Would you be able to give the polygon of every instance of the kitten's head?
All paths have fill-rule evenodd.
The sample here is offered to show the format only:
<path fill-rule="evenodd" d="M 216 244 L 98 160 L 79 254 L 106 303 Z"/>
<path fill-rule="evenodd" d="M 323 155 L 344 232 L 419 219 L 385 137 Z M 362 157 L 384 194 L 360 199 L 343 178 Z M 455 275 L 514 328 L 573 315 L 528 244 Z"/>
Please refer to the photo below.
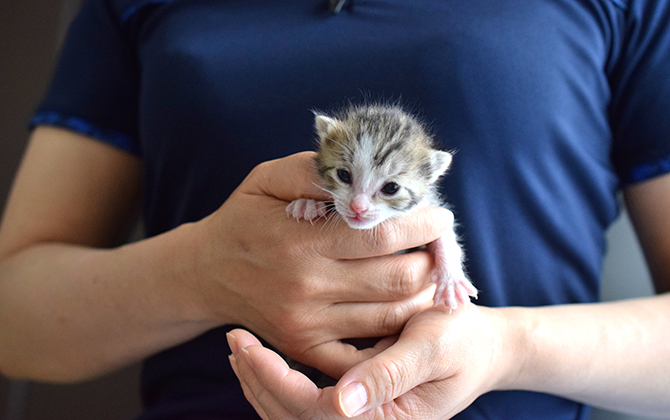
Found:
<path fill-rule="evenodd" d="M 367 230 L 392 217 L 402 214 L 419 205 L 436 204 L 437 196 L 434 184 L 450 165 L 452 158 L 450 153 L 434 149 L 432 139 L 418 121 L 397 107 L 375 106 L 352 107 L 340 115 L 333 117 L 315 113 L 315 124 L 320 143 L 317 158 L 317 169 L 323 180 L 325 188 L 332 194 L 335 208 L 350 227 Z"/>

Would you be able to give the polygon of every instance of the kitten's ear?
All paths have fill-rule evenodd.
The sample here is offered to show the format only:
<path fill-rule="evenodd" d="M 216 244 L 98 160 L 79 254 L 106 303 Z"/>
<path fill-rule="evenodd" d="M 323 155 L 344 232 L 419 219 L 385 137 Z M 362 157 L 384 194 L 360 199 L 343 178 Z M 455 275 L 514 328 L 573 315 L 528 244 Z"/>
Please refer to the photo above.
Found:
<path fill-rule="evenodd" d="M 341 131 L 344 129 L 343 125 L 340 121 L 324 115 L 315 112 L 315 125 L 316 131 L 318 135 L 321 140 L 331 137 L 336 133 Z"/>
<path fill-rule="evenodd" d="M 431 170 L 431 174 L 430 183 L 434 182 L 448 170 L 451 164 L 453 155 L 448 152 L 436 150 L 431 154 L 430 161 Z"/>

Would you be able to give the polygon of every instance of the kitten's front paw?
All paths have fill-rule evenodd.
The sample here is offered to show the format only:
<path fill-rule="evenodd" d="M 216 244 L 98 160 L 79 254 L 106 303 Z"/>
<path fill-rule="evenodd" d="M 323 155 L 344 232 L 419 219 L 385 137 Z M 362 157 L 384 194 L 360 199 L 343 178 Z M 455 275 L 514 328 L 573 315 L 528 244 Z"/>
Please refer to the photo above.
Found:
<path fill-rule="evenodd" d="M 299 199 L 293 201 L 287 206 L 286 211 L 288 215 L 293 217 L 298 220 L 303 219 L 310 221 L 312 221 L 324 216 L 327 210 L 326 203 L 309 199 Z"/>
<path fill-rule="evenodd" d="M 434 297 L 434 304 L 444 303 L 453 310 L 457 309 L 459 305 L 465 306 L 470 301 L 470 297 L 477 298 L 477 290 L 468 279 L 462 269 L 453 271 L 448 269 L 437 268 L 432 280 L 438 285 Z"/>

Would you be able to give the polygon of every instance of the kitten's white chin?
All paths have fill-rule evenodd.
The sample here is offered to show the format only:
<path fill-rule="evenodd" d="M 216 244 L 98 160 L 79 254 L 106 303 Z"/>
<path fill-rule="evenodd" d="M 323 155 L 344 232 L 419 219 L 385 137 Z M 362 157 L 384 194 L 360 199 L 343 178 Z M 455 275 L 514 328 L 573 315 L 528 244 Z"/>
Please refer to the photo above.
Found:
<path fill-rule="evenodd" d="M 369 219 L 361 218 L 347 217 L 345 216 L 344 218 L 346 222 L 351 228 L 358 229 L 369 229 L 375 226 L 381 222 L 378 218 Z"/>

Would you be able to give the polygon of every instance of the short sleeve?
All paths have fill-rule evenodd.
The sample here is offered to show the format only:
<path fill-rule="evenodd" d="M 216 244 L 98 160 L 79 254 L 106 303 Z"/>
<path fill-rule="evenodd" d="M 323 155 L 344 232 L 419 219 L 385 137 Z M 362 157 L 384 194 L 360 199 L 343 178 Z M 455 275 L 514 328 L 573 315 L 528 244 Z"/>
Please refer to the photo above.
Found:
<path fill-rule="evenodd" d="M 138 119 L 139 67 L 134 47 L 124 36 L 121 26 L 112 6 L 105 0 L 85 0 L 80 11 L 71 24 L 49 88 L 44 99 L 31 120 L 31 126 L 44 125 L 60 126 L 100 140 L 135 154 L 140 154 Z"/>
<path fill-rule="evenodd" d="M 611 75 L 612 99 L 610 114 L 614 140 L 612 154 L 613 162 L 623 185 L 641 182 L 670 172 L 670 0 L 630 0 L 626 12 L 625 24 L 622 47 L 618 62 Z"/>

